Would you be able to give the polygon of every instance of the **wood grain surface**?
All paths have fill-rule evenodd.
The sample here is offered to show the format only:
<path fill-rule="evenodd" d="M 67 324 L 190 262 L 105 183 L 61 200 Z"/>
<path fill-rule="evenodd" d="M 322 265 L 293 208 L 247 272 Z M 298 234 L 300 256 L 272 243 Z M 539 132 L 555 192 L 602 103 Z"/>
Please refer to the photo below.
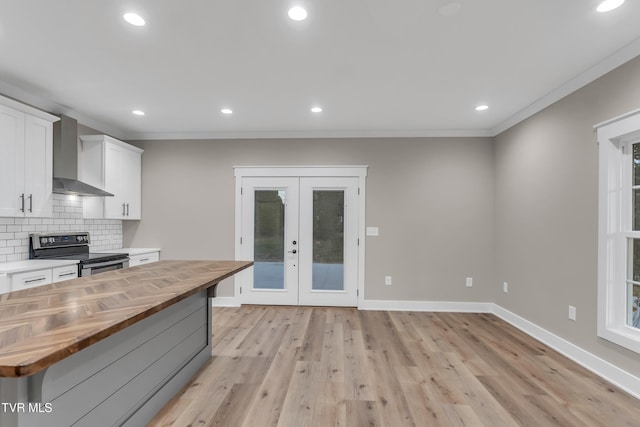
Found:
<path fill-rule="evenodd" d="M 250 266 L 253 262 L 231 261 L 162 261 L 155 263 L 124 269 L 0 295 L 0 376 L 5 377 L 29 376 L 85 348 L 202 290 L 210 288 L 222 280 Z"/>
<path fill-rule="evenodd" d="M 494 316 L 489 314 L 362 311 L 349 308 L 280 307 L 244 306 L 240 308 L 213 308 L 213 357 L 182 391 L 150 422 L 149 426 L 301 427 L 370 426 L 484 426 L 488 427 L 525 426 L 604 426 L 639 426 L 640 401 Z"/>

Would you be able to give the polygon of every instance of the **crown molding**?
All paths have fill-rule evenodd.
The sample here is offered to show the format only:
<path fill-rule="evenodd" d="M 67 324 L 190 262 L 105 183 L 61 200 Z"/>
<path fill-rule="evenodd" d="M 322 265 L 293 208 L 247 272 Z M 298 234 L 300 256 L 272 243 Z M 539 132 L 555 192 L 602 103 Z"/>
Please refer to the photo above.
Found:
<path fill-rule="evenodd" d="M 126 134 L 124 138 L 128 140 L 183 140 L 206 139 L 298 139 L 341 138 L 413 138 L 436 137 L 491 137 L 491 131 L 487 129 L 449 130 L 445 129 L 435 130 L 424 129 L 426 130 L 335 130 L 283 131 L 253 131 L 201 132 L 133 133 Z"/>

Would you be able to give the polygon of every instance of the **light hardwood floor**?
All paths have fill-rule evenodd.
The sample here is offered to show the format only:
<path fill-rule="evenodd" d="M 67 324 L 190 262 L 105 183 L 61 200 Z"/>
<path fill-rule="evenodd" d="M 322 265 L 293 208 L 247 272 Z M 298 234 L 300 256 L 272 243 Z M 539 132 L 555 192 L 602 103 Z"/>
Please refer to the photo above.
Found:
<path fill-rule="evenodd" d="M 620 390 L 492 315 L 479 314 L 361 311 L 339 308 L 244 306 L 240 308 L 215 308 L 213 314 L 213 358 L 188 385 L 150 423 L 154 426 L 289 426 L 293 427 L 374 426 L 640 426 L 640 401 Z"/>

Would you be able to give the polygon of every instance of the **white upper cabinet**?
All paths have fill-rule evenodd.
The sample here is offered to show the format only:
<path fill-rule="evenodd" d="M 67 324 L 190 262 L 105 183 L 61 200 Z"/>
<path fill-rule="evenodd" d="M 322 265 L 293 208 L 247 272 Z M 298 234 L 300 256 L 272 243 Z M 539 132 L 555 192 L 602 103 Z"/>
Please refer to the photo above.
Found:
<path fill-rule="evenodd" d="M 25 203 L 27 215 L 38 217 L 52 217 L 52 165 L 52 123 L 45 120 L 27 115 L 25 121 L 25 194 L 29 194 Z"/>
<path fill-rule="evenodd" d="M 83 181 L 112 193 L 114 197 L 84 197 L 83 202 L 84 218 L 124 219 L 133 220 L 141 220 L 141 157 L 143 150 L 105 135 L 89 135 L 80 137 L 83 144 Z"/>
<path fill-rule="evenodd" d="M 24 113 L 22 113 L 0 105 L 0 216 L 23 216 L 21 209 L 21 195 L 23 198 L 24 164 Z"/>
<path fill-rule="evenodd" d="M 52 123 L 59 118 L 4 97 L 0 97 L 0 216 L 7 217 L 52 217 L 52 173 L 53 167 L 52 146 Z"/>

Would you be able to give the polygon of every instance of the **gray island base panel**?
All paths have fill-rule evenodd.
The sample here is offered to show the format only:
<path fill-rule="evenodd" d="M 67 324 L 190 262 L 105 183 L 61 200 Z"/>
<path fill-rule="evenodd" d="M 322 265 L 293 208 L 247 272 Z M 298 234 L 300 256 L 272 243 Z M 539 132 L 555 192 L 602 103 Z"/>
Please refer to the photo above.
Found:
<path fill-rule="evenodd" d="M 211 310 L 207 290 L 203 290 L 54 364 L 32 376 L 14 378 L 0 377 L 0 427 L 144 426 L 191 378 L 211 358 Z"/>

